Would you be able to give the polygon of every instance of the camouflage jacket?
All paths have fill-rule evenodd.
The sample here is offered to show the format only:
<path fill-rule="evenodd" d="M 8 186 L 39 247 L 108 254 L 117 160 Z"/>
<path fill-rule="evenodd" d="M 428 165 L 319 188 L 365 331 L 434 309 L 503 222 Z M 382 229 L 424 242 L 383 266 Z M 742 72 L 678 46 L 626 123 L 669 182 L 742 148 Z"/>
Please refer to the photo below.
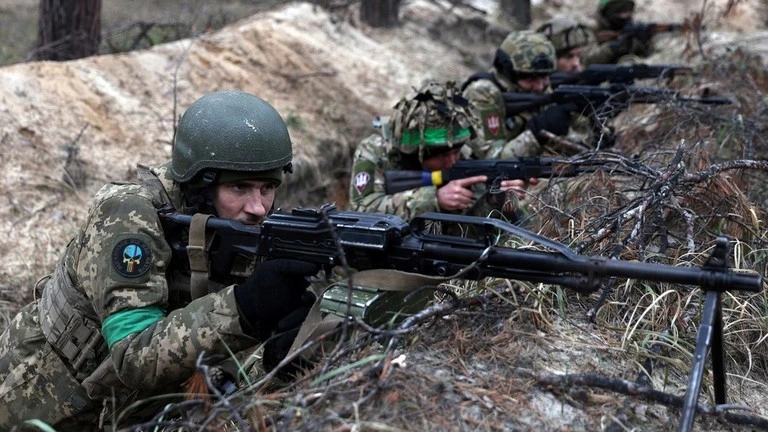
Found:
<path fill-rule="evenodd" d="M 27 419 L 36 418 L 62 430 L 94 430 L 102 412 L 124 408 L 128 402 L 149 396 L 179 393 L 180 387 L 193 373 L 198 354 L 205 351 L 208 355 L 242 351 L 259 343 L 242 329 L 232 285 L 191 302 L 185 294 L 189 280 L 181 265 L 177 264 L 156 211 L 156 196 L 142 184 L 110 183 L 98 191 L 86 220 L 68 246 L 54 274 L 48 278 L 41 298 L 23 308 L 0 337 L 0 430 L 7 430 Z M 110 318 L 137 311 L 146 315 L 142 330 L 121 329 L 119 323 L 109 325 L 111 333 L 119 335 L 111 341 L 105 330 Z M 154 170 L 177 208 L 181 201 L 179 190 L 169 177 L 167 164 Z M 78 313 L 68 323 L 61 319 L 62 298 Z M 84 361 L 71 361 L 72 356 Z"/>
<path fill-rule="evenodd" d="M 358 145 L 354 156 L 349 193 L 350 209 L 357 211 L 393 214 L 407 221 L 426 212 L 441 212 L 437 200 L 437 188 L 433 186 L 426 186 L 406 191 L 390 194 L 385 193 L 385 183 L 384 172 L 388 170 L 421 170 L 420 164 L 413 163 L 409 164 L 394 147 L 382 134 L 378 133 L 369 136 Z M 494 210 L 504 208 L 504 203 L 509 202 L 508 207 L 517 209 L 518 203 L 515 194 L 490 194 L 484 185 L 474 185 L 475 204 L 465 213 L 476 216 L 489 216 L 498 212 Z M 462 148 L 463 157 L 467 157 L 470 149 L 467 145 Z M 508 211 L 503 217 L 514 220 L 517 216 Z"/>
<path fill-rule="evenodd" d="M 608 41 L 601 43 L 597 43 L 597 37 L 592 39 L 596 42 L 589 46 L 582 52 L 580 60 L 584 67 L 593 64 L 609 64 L 640 63 L 641 59 L 650 56 L 653 50 L 653 44 L 652 40 L 644 43 L 634 38 L 618 51 L 611 47 Z M 597 26 L 594 30 L 595 35 L 603 31 L 612 31 L 606 20 L 602 16 L 598 16 L 597 21 Z"/>
<path fill-rule="evenodd" d="M 561 149 L 554 143 L 546 143 L 543 147 L 526 126 L 531 116 L 539 111 L 522 113 L 506 119 L 506 108 L 503 98 L 502 92 L 522 92 L 521 88 L 493 70 L 489 71 L 504 88 L 500 89 L 491 79 L 481 79 L 474 81 L 467 86 L 463 94 L 471 102 L 476 122 L 475 129 L 481 131 L 481 139 L 475 141 L 471 144 L 473 157 L 480 159 L 507 159 L 542 155 L 546 151 L 553 154 L 571 153 L 573 149 Z M 592 140 L 592 125 L 587 117 L 574 112 L 567 136 L 563 137 L 567 140 L 587 144 Z M 550 88 L 545 92 L 551 92 Z"/>
<path fill-rule="evenodd" d="M 540 155 L 541 147 L 533 134 L 526 128 L 527 122 L 530 117 L 531 113 L 523 113 L 507 119 L 506 108 L 502 93 L 507 92 L 520 92 L 520 87 L 492 69 L 488 72 L 492 74 L 501 88 L 490 79 L 479 79 L 472 82 L 464 89 L 463 95 L 470 101 L 477 124 L 475 126 L 481 139 L 474 141 L 472 150 L 473 156 L 479 159 L 506 159 Z"/>

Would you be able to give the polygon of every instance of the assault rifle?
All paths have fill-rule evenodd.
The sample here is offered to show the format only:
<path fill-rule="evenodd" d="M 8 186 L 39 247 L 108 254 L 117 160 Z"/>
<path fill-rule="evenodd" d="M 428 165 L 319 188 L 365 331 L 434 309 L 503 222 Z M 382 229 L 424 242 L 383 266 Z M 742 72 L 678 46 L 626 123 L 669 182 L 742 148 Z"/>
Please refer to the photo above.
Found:
<path fill-rule="evenodd" d="M 335 206 L 325 205 L 320 210 L 301 208 L 288 212 L 278 211 L 268 216 L 262 225 L 246 225 L 237 221 L 217 218 L 198 219 L 204 226 L 194 228 L 214 231 L 207 253 L 211 275 L 228 275 L 236 257 L 240 254 L 270 258 L 291 258 L 317 263 L 328 270 L 343 263 L 345 258 L 349 266 L 358 270 L 375 269 L 394 269 L 407 272 L 446 277 L 454 275 L 463 279 L 495 277 L 559 285 L 577 289 L 596 289 L 605 278 L 616 277 L 699 286 L 706 294 L 680 426 L 680 431 L 689 431 L 693 423 L 707 354 L 711 350 L 716 403 L 724 404 L 726 400 L 721 294 L 727 290 L 761 291 L 764 280 L 760 274 L 736 272 L 728 268 L 729 244 L 727 238 L 719 238 L 711 256 L 700 269 L 579 255 L 560 243 L 496 219 L 438 213 L 425 213 L 408 224 L 394 215 L 335 210 Z M 497 246 L 494 242 L 500 232 L 535 242 L 551 250 L 547 252 Z M 473 237 L 467 238 L 431 233 L 427 226 L 434 222 L 459 224 L 472 227 Z M 193 223 L 192 215 L 160 210 L 159 215 L 165 227 L 190 227 Z M 179 241 L 170 245 L 175 253 L 186 259 L 186 246 Z"/>
<path fill-rule="evenodd" d="M 489 185 L 505 180 L 539 178 L 562 177 L 573 177 L 585 173 L 596 171 L 602 165 L 571 164 L 561 159 L 545 157 L 523 157 L 525 158 L 500 160 L 495 159 L 483 160 L 459 160 L 450 168 L 439 171 L 432 171 L 388 170 L 384 172 L 385 182 L 384 186 L 386 194 L 392 194 L 424 186 L 441 186 L 453 180 L 482 175 L 487 176 Z"/>
<path fill-rule="evenodd" d="M 623 108 L 632 103 L 658 103 L 666 101 L 720 105 L 733 103 L 731 99 L 724 97 L 705 97 L 697 98 L 683 97 L 677 90 L 661 88 L 628 86 L 620 84 L 615 84 L 608 86 L 564 85 L 557 86 L 551 93 L 540 94 L 534 93 L 515 93 L 511 92 L 503 93 L 507 116 L 510 117 L 520 113 L 534 111 L 552 103 L 567 106 L 574 112 L 583 112 L 585 108 L 591 108 L 597 115 Z"/>
<path fill-rule="evenodd" d="M 556 71 L 550 75 L 550 84 L 552 88 L 567 84 L 594 85 L 599 85 L 606 82 L 613 84 L 619 84 L 632 85 L 636 79 L 662 78 L 672 78 L 681 73 L 692 73 L 692 68 L 683 66 L 663 64 L 631 64 L 627 65 L 605 64 L 593 64 L 588 66 L 581 72 L 562 72 Z"/>
<path fill-rule="evenodd" d="M 599 31 L 596 36 L 598 43 L 602 43 L 616 39 L 622 36 L 630 38 L 641 38 L 645 35 L 653 35 L 661 33 L 678 32 L 691 29 L 691 24 L 687 22 L 678 23 L 674 22 L 652 22 L 648 23 L 639 22 L 628 24 L 618 31 L 608 30 Z M 702 30 L 706 27 L 702 26 Z"/>

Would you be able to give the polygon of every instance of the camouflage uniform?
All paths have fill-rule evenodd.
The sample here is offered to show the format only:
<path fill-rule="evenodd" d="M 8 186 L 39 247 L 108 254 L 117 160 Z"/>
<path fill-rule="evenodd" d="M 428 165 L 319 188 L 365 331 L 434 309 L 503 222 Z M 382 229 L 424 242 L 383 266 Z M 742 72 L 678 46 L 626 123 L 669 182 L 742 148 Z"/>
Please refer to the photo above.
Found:
<path fill-rule="evenodd" d="M 602 43 L 596 42 L 587 48 L 583 53 L 581 59 L 583 65 L 587 66 L 593 64 L 611 64 L 640 63 L 641 59 L 650 56 L 653 50 L 653 43 L 651 39 L 646 42 L 633 38 L 624 44 L 610 43 L 614 41 L 607 41 Z M 611 24 L 609 18 L 611 8 L 618 7 L 629 7 L 634 8 L 634 2 L 629 0 L 601 0 L 598 8 L 598 12 L 596 18 L 597 25 L 593 30 L 594 34 L 600 34 L 600 32 L 611 32 L 620 30 L 621 28 Z M 626 24 L 632 24 L 630 19 Z"/>
<path fill-rule="evenodd" d="M 526 129 L 527 122 L 533 112 L 526 112 L 507 118 L 506 109 L 502 93 L 507 92 L 523 92 L 520 87 L 503 76 L 494 67 L 488 72 L 493 75 L 496 81 L 489 79 L 481 79 L 474 81 L 467 86 L 462 94 L 470 101 L 475 110 L 475 116 L 478 120 L 477 128 L 480 132 L 481 139 L 477 140 L 470 144 L 472 148 L 472 154 L 479 159 L 507 159 L 539 155 L 542 151 L 541 147 L 533 133 Z"/>
<path fill-rule="evenodd" d="M 591 30 L 570 18 L 562 16 L 556 16 L 544 22 L 538 27 L 536 31 L 545 35 L 552 43 L 555 48 L 558 57 L 568 54 L 571 50 L 579 48 L 587 48 L 595 43 L 595 37 Z M 589 116 L 581 115 L 577 113 L 573 117 L 570 125 L 569 132 L 566 138 L 571 141 L 588 144 L 594 141 L 593 134 L 593 126 Z"/>
<path fill-rule="evenodd" d="M 235 352 L 257 345 L 258 341 L 242 330 L 231 286 L 189 303 L 188 270 L 172 260 L 172 253 L 156 210 L 157 196 L 143 185 L 111 183 L 97 193 L 87 219 L 67 248 L 53 275 L 45 283 L 42 298 L 25 307 L 14 319 L 0 340 L 0 430 L 30 418 L 38 418 L 63 430 L 71 426 L 74 416 L 76 424 L 95 428 L 102 409 L 120 408 L 132 400 L 155 394 L 178 393 L 179 387 L 194 372 L 196 354 L 204 350 L 209 354 Z M 165 315 L 147 329 L 116 342 L 110 349 L 102 339 L 93 346 L 80 369 L 75 370 L 64 352 L 49 342 L 43 332 L 43 319 L 55 327 L 56 316 L 40 314 L 41 305 L 54 295 L 68 296 L 87 320 L 83 329 L 70 322 L 74 332 L 92 331 L 74 345 L 84 345 L 92 338 L 101 339 L 100 331 L 106 318 L 122 311 L 141 308 Z M 173 187 L 165 165 L 155 171 L 177 206 L 181 204 L 178 189 Z M 140 252 L 130 257 L 123 251 L 131 247 Z M 66 336 L 61 328 L 54 328 L 54 334 Z"/>
<path fill-rule="evenodd" d="M 423 144 L 417 149 L 395 144 L 402 135 L 419 127 L 444 127 L 452 122 L 431 112 L 421 115 L 418 110 L 423 108 L 425 104 L 414 103 L 413 100 L 402 99 L 395 108 L 395 115 L 391 118 L 386 118 L 376 133 L 366 138 L 357 146 L 353 160 L 353 167 L 349 192 L 351 210 L 394 214 L 407 221 L 426 212 L 440 212 L 437 196 L 437 186 L 425 186 L 391 194 L 386 194 L 384 172 L 390 170 L 399 170 L 422 171 L 421 161 L 428 146 Z M 515 219 L 514 211 L 517 207 L 517 198 L 511 193 L 503 193 L 489 194 L 485 185 L 473 185 L 472 190 L 476 203 L 464 212 L 477 216 L 491 216 L 496 208 L 501 209 L 507 204 L 505 217 Z M 469 127 L 471 114 L 469 109 L 453 108 L 453 117 L 458 118 Z M 469 157 L 470 149 L 467 145 L 461 148 L 463 158 Z M 447 84 L 448 91 L 458 92 L 451 82 Z M 441 145 L 456 146 L 457 144 L 450 143 Z M 435 83 L 423 86 L 429 88 Z"/>
<path fill-rule="evenodd" d="M 350 200 L 350 209 L 356 211 L 394 214 L 405 220 L 410 220 L 414 217 L 426 212 L 439 212 L 436 192 L 438 187 L 432 186 L 426 186 L 388 195 L 385 191 L 384 174 L 385 170 L 421 170 L 421 166 L 405 166 L 397 149 L 381 134 L 377 133 L 366 138 L 357 146 L 353 160 L 352 179 L 349 192 Z"/>
<path fill-rule="evenodd" d="M 486 73 L 474 74 L 465 84 L 463 94 L 471 103 L 477 123 L 476 129 L 481 131 L 481 139 L 471 143 L 473 157 L 480 159 L 507 159 L 542 155 L 547 146 L 543 147 L 532 132 L 527 128 L 528 122 L 533 115 L 543 111 L 544 107 L 539 110 L 520 113 L 510 117 L 507 116 L 503 93 L 525 91 L 511 79 L 518 74 L 527 74 L 546 75 L 554 71 L 556 56 L 555 48 L 545 35 L 531 31 L 511 32 L 497 51 L 493 67 Z M 582 130 L 569 131 L 565 139 L 581 141 L 588 138 Z M 510 68 L 498 59 L 500 55 L 508 56 L 514 68 Z M 548 60 L 543 68 L 536 68 L 532 66 L 535 61 L 542 58 Z M 548 88 L 543 93 L 550 93 L 552 89 Z M 511 70 L 504 72 L 505 66 Z"/>
<path fill-rule="evenodd" d="M 193 374 L 199 353 L 224 356 L 257 346 L 256 329 L 251 322 L 242 320 L 233 283 L 243 282 L 256 264 L 240 258 L 227 278 L 206 284 L 208 293 L 192 301 L 189 262 L 171 249 L 171 244 L 187 245 L 189 231 L 174 224 L 164 224 L 158 216 L 158 209 L 174 208 L 193 214 L 182 194 L 176 171 L 177 155 L 174 149 L 174 160 L 151 170 L 139 167 L 141 183 L 110 183 L 97 192 L 85 221 L 69 244 L 52 274 L 42 281 L 42 295 L 18 313 L 0 337 L 0 430 L 8 430 L 28 419 L 38 419 L 60 430 L 98 430 L 101 420 L 112 425 L 116 420 L 112 415 L 127 407 L 129 403 L 151 396 L 179 394 L 181 385 Z M 209 95 L 208 101 L 242 96 L 260 101 L 280 117 L 273 108 L 256 97 L 239 92 L 222 92 Z M 290 162 L 291 146 L 285 128 L 283 136 L 271 135 Z M 251 110 L 249 119 L 264 121 L 261 130 L 283 132 L 278 125 L 269 126 L 269 117 Z M 250 145 L 243 140 L 234 144 L 236 131 L 216 130 L 229 146 Z M 252 168 L 254 162 L 241 158 L 245 165 L 237 173 L 252 175 L 272 172 Z M 144 418 L 157 410 L 145 403 L 140 411 L 135 410 L 126 417 Z M 219 158 L 197 163 L 226 166 Z M 258 148 L 266 155 L 273 156 L 269 143 Z M 174 148 L 180 147 L 179 139 L 186 114 L 181 121 Z M 190 115 L 210 120 L 201 109 Z M 173 401 L 170 397 L 153 402 L 161 406 Z M 255 136 L 261 133 L 252 127 L 243 129 Z M 225 118 L 229 114 L 221 104 L 210 109 L 221 109 Z M 285 164 L 284 158 L 275 160 L 274 166 Z"/>

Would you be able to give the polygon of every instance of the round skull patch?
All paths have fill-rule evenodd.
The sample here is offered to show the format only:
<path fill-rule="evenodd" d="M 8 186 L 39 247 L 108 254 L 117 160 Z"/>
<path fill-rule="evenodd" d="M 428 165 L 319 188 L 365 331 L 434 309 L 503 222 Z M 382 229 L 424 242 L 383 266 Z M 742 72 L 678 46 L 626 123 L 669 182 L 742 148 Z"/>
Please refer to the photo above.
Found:
<path fill-rule="evenodd" d="M 128 238 L 120 241 L 116 244 L 112 252 L 112 262 L 115 269 L 120 275 L 131 278 L 137 277 L 143 275 L 149 270 L 152 259 L 152 252 L 145 242 L 135 238 Z"/>

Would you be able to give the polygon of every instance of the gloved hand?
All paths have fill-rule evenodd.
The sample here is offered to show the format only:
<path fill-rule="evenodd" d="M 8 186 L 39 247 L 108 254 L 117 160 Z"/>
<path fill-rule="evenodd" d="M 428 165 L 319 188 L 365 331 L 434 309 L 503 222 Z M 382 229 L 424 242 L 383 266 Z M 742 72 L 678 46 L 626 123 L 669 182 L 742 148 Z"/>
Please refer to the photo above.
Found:
<path fill-rule="evenodd" d="M 654 26 L 651 24 L 634 24 L 634 30 L 632 33 L 632 37 L 638 41 L 644 44 L 649 43 L 652 39 L 654 35 Z"/>
<path fill-rule="evenodd" d="M 624 55 L 629 54 L 632 48 L 632 42 L 633 38 L 631 34 L 623 33 L 616 38 L 608 42 L 607 42 L 612 54 L 616 59 Z"/>
<path fill-rule="evenodd" d="M 552 105 L 540 113 L 535 114 L 528 120 L 527 127 L 534 135 L 541 144 L 547 142 L 547 138 L 541 134 L 541 130 L 546 130 L 555 135 L 562 136 L 567 135 L 571 119 L 571 114 L 568 106 L 560 105 Z"/>
<path fill-rule="evenodd" d="M 279 322 L 293 313 L 304 305 L 304 296 L 309 283 L 307 277 L 315 275 L 320 269 L 316 264 L 292 259 L 275 259 L 260 263 L 246 282 L 236 287 L 234 292 L 241 316 L 252 328 L 259 339 L 266 340 L 279 325 Z"/>
<path fill-rule="evenodd" d="M 278 334 L 267 342 L 264 348 L 262 361 L 265 371 L 269 372 L 277 366 L 287 355 L 301 327 L 316 299 L 316 296 L 310 292 L 306 292 L 302 298 L 302 305 L 286 317 L 279 321 L 276 331 Z M 292 362 L 280 369 L 277 374 L 278 378 L 285 380 L 291 379 L 296 373 L 302 369 L 308 369 L 312 367 L 312 363 L 306 359 L 297 356 Z"/>

